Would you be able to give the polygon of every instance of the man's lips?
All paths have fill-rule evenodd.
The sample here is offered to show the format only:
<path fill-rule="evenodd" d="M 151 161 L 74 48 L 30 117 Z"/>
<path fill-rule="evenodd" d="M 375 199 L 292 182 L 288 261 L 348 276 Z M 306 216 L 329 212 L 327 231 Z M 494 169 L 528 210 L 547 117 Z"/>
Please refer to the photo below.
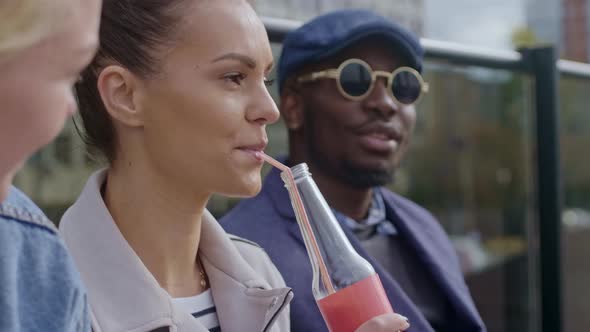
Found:
<path fill-rule="evenodd" d="M 389 154 L 393 152 L 398 146 L 398 141 L 389 138 L 381 134 L 369 134 L 360 136 L 360 143 L 363 148 L 369 151 L 382 154 Z"/>
<path fill-rule="evenodd" d="M 397 148 L 403 136 L 400 133 L 392 124 L 380 122 L 374 122 L 361 128 L 357 133 L 360 139 L 361 146 L 367 150 L 378 153 L 392 153 Z"/>
<path fill-rule="evenodd" d="M 371 136 L 377 139 L 401 141 L 402 139 L 402 135 L 398 129 L 391 123 L 381 122 L 374 122 L 360 128 L 357 132 L 358 135 L 365 136 Z"/>

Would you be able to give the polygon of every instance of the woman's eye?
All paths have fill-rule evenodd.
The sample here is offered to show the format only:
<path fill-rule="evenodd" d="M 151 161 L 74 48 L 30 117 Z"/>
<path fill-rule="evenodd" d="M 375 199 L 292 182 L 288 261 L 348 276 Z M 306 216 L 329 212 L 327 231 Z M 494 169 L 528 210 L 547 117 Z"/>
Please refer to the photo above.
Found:
<path fill-rule="evenodd" d="M 274 84 L 275 80 L 276 79 L 269 79 L 265 78 L 264 81 L 264 82 L 267 87 L 271 87 Z"/>
<path fill-rule="evenodd" d="M 241 73 L 229 73 L 231 74 L 227 74 L 223 77 L 225 81 L 231 82 L 238 85 L 241 85 L 241 83 L 246 77 L 247 76 Z"/>

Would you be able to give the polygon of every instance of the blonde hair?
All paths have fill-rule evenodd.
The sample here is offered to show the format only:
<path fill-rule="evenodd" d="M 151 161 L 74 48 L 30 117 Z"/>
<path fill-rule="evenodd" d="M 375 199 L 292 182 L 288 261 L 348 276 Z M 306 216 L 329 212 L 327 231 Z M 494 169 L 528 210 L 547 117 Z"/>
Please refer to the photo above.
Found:
<path fill-rule="evenodd" d="M 0 4 L 0 62 L 12 57 L 50 36 L 56 32 L 62 27 L 65 15 L 67 15 L 67 1 L 61 0 L 2 0 Z"/>

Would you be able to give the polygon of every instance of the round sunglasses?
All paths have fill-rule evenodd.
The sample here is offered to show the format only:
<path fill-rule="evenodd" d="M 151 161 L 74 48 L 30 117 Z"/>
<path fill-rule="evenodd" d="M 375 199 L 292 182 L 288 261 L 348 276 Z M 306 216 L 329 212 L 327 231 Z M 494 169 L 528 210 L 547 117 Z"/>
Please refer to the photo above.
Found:
<path fill-rule="evenodd" d="M 428 92 L 429 86 L 423 79 L 419 72 L 410 67 L 400 67 L 392 72 L 378 71 L 373 71 L 368 63 L 359 59 L 348 59 L 341 64 L 337 69 L 329 69 L 321 71 L 309 73 L 298 78 L 297 82 L 312 82 L 322 79 L 335 79 L 340 93 L 346 98 L 354 101 L 358 101 L 367 97 L 371 92 L 378 77 L 383 77 L 387 79 L 387 89 L 393 99 L 399 104 L 408 105 L 416 104 L 420 100 L 424 93 Z"/>

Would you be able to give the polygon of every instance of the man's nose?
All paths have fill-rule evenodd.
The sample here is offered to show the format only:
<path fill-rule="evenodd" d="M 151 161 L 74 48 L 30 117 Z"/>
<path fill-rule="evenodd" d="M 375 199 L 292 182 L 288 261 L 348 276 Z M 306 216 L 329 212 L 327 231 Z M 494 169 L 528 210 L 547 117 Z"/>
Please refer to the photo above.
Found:
<path fill-rule="evenodd" d="M 374 84 L 373 88 L 369 95 L 365 100 L 365 108 L 371 111 L 378 113 L 383 117 L 387 118 L 392 116 L 399 111 L 400 106 L 396 103 L 388 89 L 388 82 L 386 78 L 382 77 L 378 77 Z"/>

